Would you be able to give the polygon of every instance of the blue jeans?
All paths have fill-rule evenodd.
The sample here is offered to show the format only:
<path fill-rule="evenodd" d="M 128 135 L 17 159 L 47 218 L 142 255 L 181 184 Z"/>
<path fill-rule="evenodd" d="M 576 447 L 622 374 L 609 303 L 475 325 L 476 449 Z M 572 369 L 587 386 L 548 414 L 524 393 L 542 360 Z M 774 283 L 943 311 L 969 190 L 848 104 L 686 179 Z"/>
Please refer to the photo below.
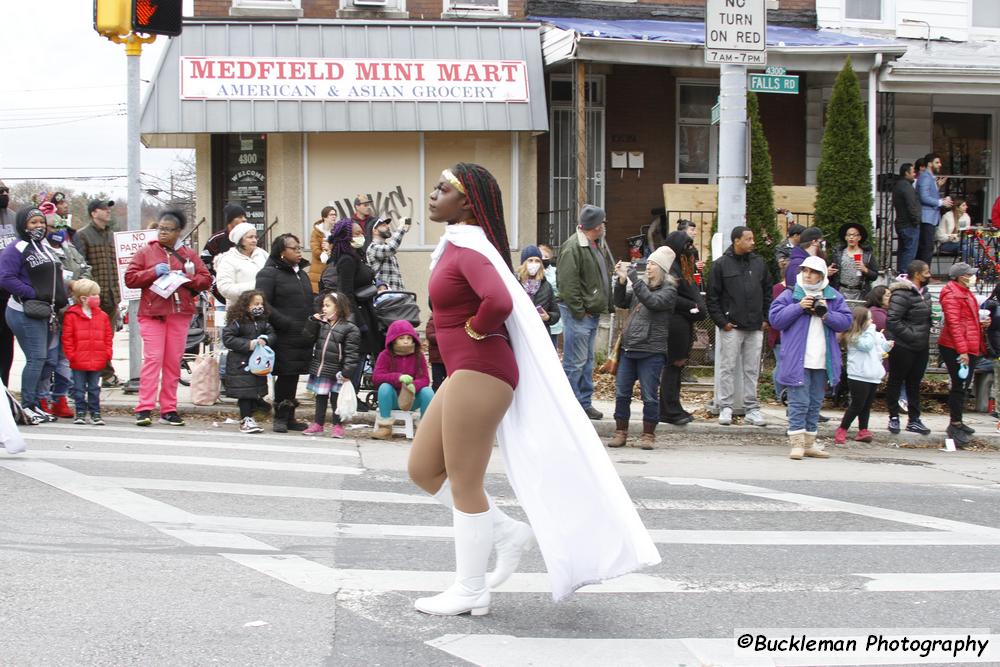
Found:
<path fill-rule="evenodd" d="M 21 402 L 24 407 L 34 408 L 38 406 L 38 390 L 47 356 L 49 344 L 50 333 L 48 320 L 35 319 L 27 317 L 22 311 L 15 310 L 8 306 L 5 315 L 6 322 L 13 333 L 26 359 L 21 379 Z"/>
<path fill-rule="evenodd" d="M 79 417 L 88 412 L 93 416 L 100 413 L 100 399 L 101 371 L 90 371 L 72 370 L 74 383 L 73 392 L 76 413 Z"/>
<path fill-rule="evenodd" d="M 51 336 L 50 344 L 42 373 L 42 378 L 38 393 L 39 397 L 48 400 L 54 400 L 68 395 L 73 382 L 73 376 L 63 350 L 60 336 Z"/>
<path fill-rule="evenodd" d="M 780 368 L 780 358 L 781 342 L 774 344 L 773 350 L 775 361 L 775 365 L 772 376 L 775 396 L 776 400 L 781 401 L 781 392 L 787 388 L 777 380 Z"/>
<path fill-rule="evenodd" d="M 827 380 L 827 371 L 823 369 L 808 369 L 803 369 L 804 375 L 804 384 L 799 386 L 788 386 L 788 434 L 799 432 L 816 433 L 818 428 L 818 420 L 821 407 L 824 399 Z"/>
<path fill-rule="evenodd" d="M 564 323 L 563 368 L 574 394 L 580 405 L 586 409 L 592 407 L 593 381 L 593 371 L 599 315 L 586 315 L 580 320 L 575 319 L 566 305 L 559 304 L 561 319 Z"/>
<path fill-rule="evenodd" d="M 630 417 L 630 407 L 635 381 L 639 380 L 643 407 L 643 421 L 657 423 L 660 417 L 659 392 L 660 378 L 665 361 L 665 354 L 655 354 L 639 359 L 629 357 L 627 353 L 621 352 L 616 378 L 616 390 L 614 418 L 627 421 Z"/>
<path fill-rule="evenodd" d="M 900 274 L 906 273 L 909 263 L 916 259 L 920 235 L 920 225 L 912 227 L 902 228 L 897 229 L 898 240 L 897 257 L 898 264 L 897 269 Z"/>
<path fill-rule="evenodd" d="M 392 410 L 399 410 L 398 399 L 398 394 L 393 385 L 386 383 L 382 383 L 378 389 L 378 400 L 379 414 L 381 418 L 386 419 L 390 417 Z M 412 411 L 420 410 L 422 418 L 434 395 L 434 391 L 429 387 L 425 387 L 418 391 L 414 399 L 414 403 L 410 409 Z"/>

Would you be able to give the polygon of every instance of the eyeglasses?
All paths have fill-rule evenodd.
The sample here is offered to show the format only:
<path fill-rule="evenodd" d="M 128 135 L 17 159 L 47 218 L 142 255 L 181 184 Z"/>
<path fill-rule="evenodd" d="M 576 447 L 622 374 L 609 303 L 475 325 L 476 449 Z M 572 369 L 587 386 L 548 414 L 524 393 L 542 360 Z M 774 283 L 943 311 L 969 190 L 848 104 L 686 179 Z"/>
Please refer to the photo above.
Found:
<path fill-rule="evenodd" d="M 157 226 L 156 228 L 159 233 L 173 233 L 179 231 L 179 228 L 172 226 L 167 227 L 163 226 Z"/>
<path fill-rule="evenodd" d="M 300 247 L 302 246 L 285 246 L 285 250 L 289 250 L 295 252 L 300 252 L 302 248 Z"/>
<path fill-rule="evenodd" d="M 370 201 L 365 201 L 359 202 L 358 206 L 371 205 L 373 204 L 373 201 L 369 200 Z"/>

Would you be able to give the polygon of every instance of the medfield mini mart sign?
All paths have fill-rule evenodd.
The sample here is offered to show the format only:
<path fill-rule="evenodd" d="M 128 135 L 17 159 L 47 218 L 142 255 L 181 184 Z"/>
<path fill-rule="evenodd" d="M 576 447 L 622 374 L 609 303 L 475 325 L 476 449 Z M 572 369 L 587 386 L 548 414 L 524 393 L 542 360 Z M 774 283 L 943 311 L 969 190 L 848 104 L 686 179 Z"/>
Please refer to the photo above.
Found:
<path fill-rule="evenodd" d="M 303 100 L 326 101 L 424 101 L 526 103 L 529 99 L 526 65 L 524 61 L 390 60 L 235 57 L 180 57 L 180 96 L 181 100 Z"/>

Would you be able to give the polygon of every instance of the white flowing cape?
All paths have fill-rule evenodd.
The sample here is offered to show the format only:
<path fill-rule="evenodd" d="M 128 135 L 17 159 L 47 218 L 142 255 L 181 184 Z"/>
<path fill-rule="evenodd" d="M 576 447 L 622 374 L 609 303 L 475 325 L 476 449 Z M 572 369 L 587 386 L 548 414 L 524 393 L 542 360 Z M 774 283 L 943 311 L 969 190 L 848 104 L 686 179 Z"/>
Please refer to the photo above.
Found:
<path fill-rule="evenodd" d="M 556 602 L 573 593 L 577 588 L 629 573 L 641 567 L 660 563 L 660 556 L 637 513 L 592 424 L 576 400 L 547 331 L 532 302 L 479 226 L 449 225 L 432 256 L 432 270 L 449 243 L 477 251 L 491 261 L 513 297 L 513 310 L 506 323 L 520 376 L 512 405 L 499 427 L 498 438 L 510 483 L 532 526 L 549 574 L 553 598 Z"/>

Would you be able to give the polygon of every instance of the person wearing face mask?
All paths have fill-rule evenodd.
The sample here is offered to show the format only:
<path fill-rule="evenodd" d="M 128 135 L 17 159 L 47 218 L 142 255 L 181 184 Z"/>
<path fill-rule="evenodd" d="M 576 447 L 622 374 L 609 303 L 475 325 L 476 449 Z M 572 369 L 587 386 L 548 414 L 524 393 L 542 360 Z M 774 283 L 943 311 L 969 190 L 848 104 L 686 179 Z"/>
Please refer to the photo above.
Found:
<path fill-rule="evenodd" d="M 17 237 L 14 212 L 9 209 L 10 198 L 9 188 L 0 180 L 0 250 L 15 242 Z M 14 335 L 3 317 L 0 317 L 0 378 L 5 386 L 9 385 L 9 377 L 14 355 Z M 0 289 L 0 310 L 5 311 L 10 295 L 6 290 Z"/>
<path fill-rule="evenodd" d="M 105 424 L 101 417 L 100 402 L 100 372 L 113 357 L 113 334 L 109 318 L 100 308 L 100 286 L 95 282 L 85 277 L 74 282 L 74 304 L 67 309 L 63 321 L 62 344 L 72 372 L 75 409 L 75 424 L 84 425 L 89 412 L 90 424 L 100 426 Z"/>
<path fill-rule="evenodd" d="M 188 220 L 181 211 L 168 210 L 159 215 L 157 237 L 134 255 L 126 269 L 124 280 L 126 287 L 142 290 L 138 311 L 138 324 L 143 343 L 143 361 L 140 377 L 138 404 L 135 410 L 136 426 L 151 426 L 151 411 L 158 401 L 160 414 L 159 424 L 182 426 L 186 424 L 177 411 L 177 388 L 180 376 L 180 366 L 192 317 L 196 313 L 196 295 L 212 287 L 212 276 L 195 251 L 181 243 L 181 234 Z M 182 274 L 188 281 L 178 286 L 166 296 L 151 289 L 158 280 L 171 273 Z"/>
<path fill-rule="evenodd" d="M 64 418 L 74 418 L 74 411 L 68 406 L 67 396 L 74 382 L 71 368 L 64 353 L 62 341 L 59 336 L 52 336 L 39 390 L 39 404 L 43 411 Z M 63 276 L 68 294 L 74 294 L 75 282 L 82 278 L 91 279 L 91 269 L 67 237 L 65 222 L 57 213 L 58 207 L 51 202 L 45 202 L 38 207 L 46 214 L 47 232 L 45 243 L 62 263 Z"/>
<path fill-rule="evenodd" d="M 403 238 L 410 228 L 412 221 L 409 217 L 403 219 L 402 224 L 393 233 L 390 219 L 379 219 L 374 225 L 372 239 L 366 250 L 366 258 L 369 265 L 375 272 L 376 280 L 385 283 L 390 291 L 406 291 L 396 255 Z"/>
<path fill-rule="evenodd" d="M 560 314 L 553 289 L 546 279 L 543 269 L 543 259 L 540 249 L 532 244 L 522 249 L 521 258 L 521 264 L 517 271 L 518 279 L 522 286 L 530 297 L 547 329 L 551 332 L 551 326 L 559 322 Z"/>
<path fill-rule="evenodd" d="M 44 241 L 46 234 L 46 222 L 44 214 L 37 208 L 27 206 L 18 211 L 15 224 L 20 240 L 6 247 L 0 257 L 0 287 L 11 294 L 5 313 L 6 322 L 13 332 L 26 360 L 21 379 L 22 405 L 29 424 L 55 420 L 53 416 L 42 411 L 37 399 L 51 338 L 56 335 L 57 312 L 66 306 L 67 300 L 61 262 Z"/>
<path fill-rule="evenodd" d="M 907 268 L 907 274 L 899 276 L 891 286 L 886 318 L 886 337 L 896 342 L 889 354 L 889 371 L 886 399 L 889 416 L 888 429 L 893 434 L 900 433 L 899 402 L 901 387 L 906 383 L 908 422 L 905 430 L 927 436 L 931 431 L 920 420 L 920 384 L 928 363 L 932 308 L 930 293 L 926 286 L 932 276 L 927 263 L 921 260 L 912 260 Z"/>
<path fill-rule="evenodd" d="M 87 207 L 90 223 L 78 231 L 73 240 L 74 245 L 92 268 L 93 278 L 101 287 L 102 310 L 108 315 L 115 332 L 121 328 L 121 318 L 118 308 L 120 297 L 118 266 L 115 251 L 114 237 L 111 228 L 111 217 L 110 208 L 114 206 L 114 202 L 106 200 L 92 200 Z M 102 386 L 107 387 L 117 386 L 119 382 L 110 364 L 102 372 Z"/>
<path fill-rule="evenodd" d="M 986 314 L 981 318 L 977 299 L 971 290 L 975 286 L 977 270 L 962 261 L 953 265 L 949 271 L 950 280 L 941 291 L 939 298 L 944 317 L 944 322 L 938 343 L 940 356 L 948 370 L 951 382 L 948 403 L 951 421 L 947 429 L 947 435 L 961 445 L 965 445 L 975 430 L 963 423 L 963 409 L 967 390 L 972 381 L 977 361 L 985 352 L 983 329 L 990 325 L 990 317 Z"/>
<path fill-rule="evenodd" d="M 538 247 L 542 255 L 545 278 L 552 288 L 557 308 L 561 301 L 557 281 L 557 270 L 555 254 L 551 246 L 544 244 L 539 244 Z M 564 332 L 564 324 L 561 319 L 553 324 L 549 324 L 549 333 L 554 347 L 558 348 L 558 336 Z"/>
<path fill-rule="evenodd" d="M 344 219 L 336 223 L 328 239 L 331 249 L 330 264 L 334 265 L 337 275 L 337 290 L 349 298 L 355 323 L 361 332 L 362 339 L 359 362 L 351 379 L 355 387 L 359 386 L 362 373 L 368 355 L 374 355 L 384 348 L 384 339 L 380 336 L 373 310 L 373 302 L 376 295 L 375 280 L 375 272 L 364 259 L 363 249 L 366 241 L 363 229 L 357 221 Z"/>

